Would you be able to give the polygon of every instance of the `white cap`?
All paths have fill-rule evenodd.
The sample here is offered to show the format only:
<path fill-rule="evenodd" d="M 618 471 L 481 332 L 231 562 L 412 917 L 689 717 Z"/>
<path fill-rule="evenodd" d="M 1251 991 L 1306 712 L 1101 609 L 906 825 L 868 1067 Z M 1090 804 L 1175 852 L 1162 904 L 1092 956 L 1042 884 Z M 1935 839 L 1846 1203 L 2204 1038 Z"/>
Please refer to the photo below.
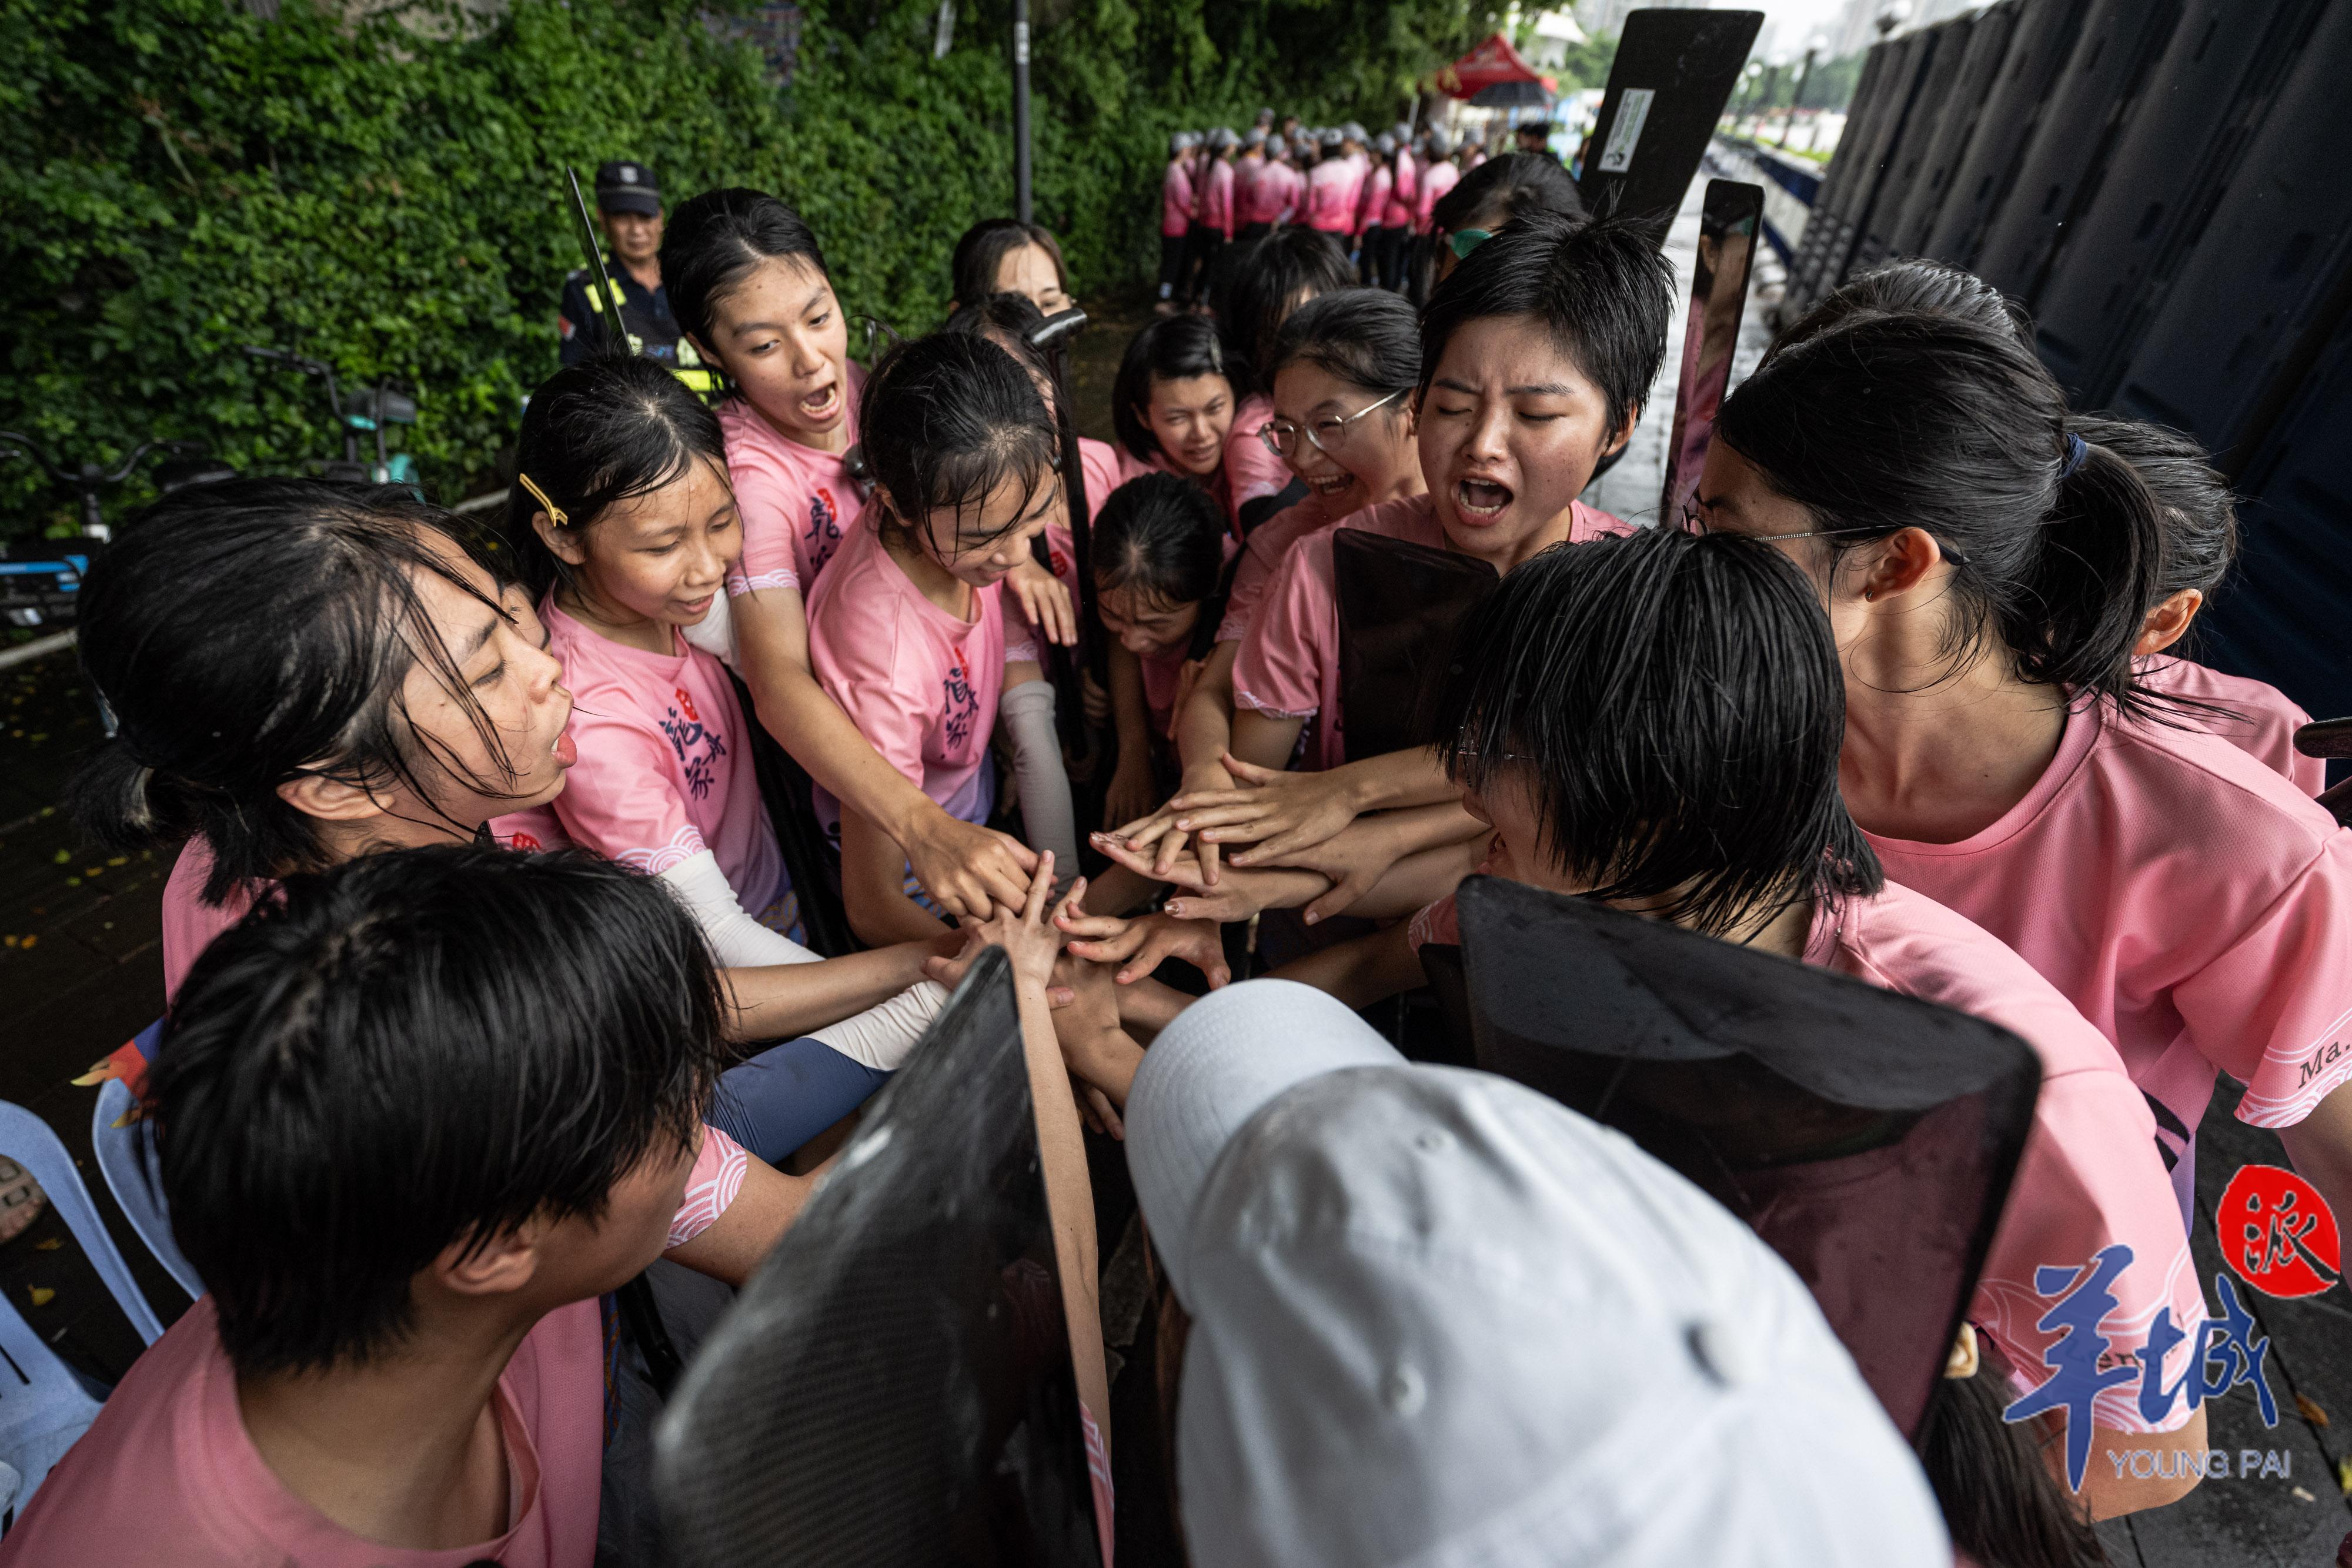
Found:
<path fill-rule="evenodd" d="M 1407 1063 L 1339 1002 L 1286 982 L 1253 980 L 1194 1003 L 1148 1051 L 1128 1106 L 1128 1153 L 1143 1215 L 1191 1316 L 1178 1414 L 1177 1483 L 1192 1560 L 1225 1565 L 1573 1565 L 1578 1568 L 1832 1568 L 1949 1563 L 1951 1552 L 1925 1477 L 1799 1281 L 1741 1222 L 1629 1141 L 1532 1091 L 1488 1074 Z"/>

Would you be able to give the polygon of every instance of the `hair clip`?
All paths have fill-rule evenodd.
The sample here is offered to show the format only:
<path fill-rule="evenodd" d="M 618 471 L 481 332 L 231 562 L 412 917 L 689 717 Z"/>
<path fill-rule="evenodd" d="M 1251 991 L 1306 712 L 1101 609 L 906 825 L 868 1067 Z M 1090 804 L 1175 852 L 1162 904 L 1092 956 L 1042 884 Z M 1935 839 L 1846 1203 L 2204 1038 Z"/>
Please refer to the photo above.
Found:
<path fill-rule="evenodd" d="M 554 503 L 541 488 L 525 473 L 519 471 L 517 476 L 519 481 L 538 501 L 548 515 L 553 526 L 560 528 L 568 526 L 568 514 Z"/>

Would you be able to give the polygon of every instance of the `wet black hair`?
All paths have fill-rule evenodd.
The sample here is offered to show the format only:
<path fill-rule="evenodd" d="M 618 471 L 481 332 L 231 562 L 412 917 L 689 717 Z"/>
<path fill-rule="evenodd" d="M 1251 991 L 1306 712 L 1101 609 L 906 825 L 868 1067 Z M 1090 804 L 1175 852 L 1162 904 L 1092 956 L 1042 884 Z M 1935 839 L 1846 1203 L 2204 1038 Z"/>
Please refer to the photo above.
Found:
<path fill-rule="evenodd" d="M 886 505 L 884 526 L 919 528 L 938 550 L 929 514 L 938 509 L 978 513 L 999 486 L 1011 480 L 1032 494 L 1059 467 L 1059 433 L 1026 369 L 993 342 L 966 333 L 941 332 L 899 345 L 884 356 L 866 383 L 859 413 L 866 462 Z"/>
<path fill-rule="evenodd" d="M 1376 397 L 1411 392 L 1419 384 L 1421 347 L 1417 315 L 1402 298 L 1381 289 L 1352 287 L 1324 294 L 1292 312 L 1273 341 L 1265 379 L 1268 388 L 1281 371 L 1295 363 L 1309 364 Z"/>
<path fill-rule="evenodd" d="M 1026 296 L 1009 292 L 992 292 L 973 303 L 960 305 L 940 329 L 943 333 L 981 338 L 995 344 L 1050 383 L 1055 381 L 1055 369 L 1045 352 L 1034 346 L 1029 335 L 1046 319 L 1043 312 Z"/>
<path fill-rule="evenodd" d="M 1297 226 L 1278 229 L 1238 248 L 1232 260 L 1218 268 L 1210 302 L 1231 364 L 1236 361 L 1248 371 L 1249 385 L 1235 385 L 1236 397 L 1270 386 L 1269 364 L 1277 333 L 1302 291 L 1317 298 L 1355 286 L 1356 278 L 1338 242 L 1331 235 L 1311 228 Z"/>
<path fill-rule="evenodd" d="M 1664 360 L 1666 329 L 1674 308 L 1675 274 L 1644 226 L 1620 218 L 1588 222 L 1547 213 L 1521 218 L 1480 245 L 1437 286 L 1422 316 L 1423 353 L 1419 392 L 1424 397 L 1453 335 L 1470 321 L 1502 317 L 1531 317 L 1604 396 L 1608 435 L 1612 438 L 1643 407 Z"/>
<path fill-rule="evenodd" d="M 1912 526 L 1926 529 L 1954 565 L 1953 588 L 1965 612 L 1953 621 L 1950 656 L 1962 662 L 1999 646 L 2021 680 L 2111 697 L 2136 713 L 2148 707 L 2135 681 L 2131 653 L 2162 576 L 2165 535 L 2158 504 L 2128 461 L 2093 444 L 2071 466 L 2065 396 L 2014 334 L 1950 317 L 1862 315 L 1782 350 L 1724 401 L 1716 436 L 1757 466 L 1774 490 L 1807 509 L 1833 563 L 1845 552 Z"/>
<path fill-rule="evenodd" d="M 1960 268 L 1929 259 L 1909 258 L 1894 261 L 1843 284 L 1778 333 L 1766 357 L 1863 315 L 1926 315 L 1966 319 L 1994 332 L 2007 332 L 2030 347 L 2030 325 L 2024 312 L 1989 283 Z"/>
<path fill-rule="evenodd" d="M 2159 507 L 2163 531 L 2162 565 L 2148 609 L 2177 592 L 2195 589 L 2211 600 L 2236 559 L 2240 535 L 2234 496 L 2225 476 L 2212 467 L 2205 447 L 2192 436 L 2155 423 L 2080 415 L 2070 417 L 2069 431 L 2126 460 L 2138 474 Z"/>
<path fill-rule="evenodd" d="M 180 992 L 143 1090 L 174 1238 L 215 1303 L 222 1346 L 240 1374 L 296 1373 L 364 1363 L 396 1347 L 413 1326 L 413 1279 L 452 1245 L 481 1248 L 535 1218 L 600 1217 L 614 1185 L 648 1155 L 691 1145 L 728 1052 L 721 1040 L 722 995 L 708 946 L 693 919 L 659 882 L 583 852 L 532 854 L 451 844 L 368 855 L 321 873 L 295 876 L 201 955 Z"/>
<path fill-rule="evenodd" d="M 518 477 L 509 489 L 504 531 L 522 580 L 536 601 L 572 571 L 542 541 L 531 519 L 550 503 L 563 512 L 565 530 L 585 530 L 617 503 L 656 490 L 685 475 L 698 459 L 709 461 L 722 477 L 728 473 L 723 436 L 716 415 L 671 372 L 651 360 L 634 357 L 599 357 L 561 369 L 531 393 L 517 446 Z"/>
<path fill-rule="evenodd" d="M 1207 601 L 1216 594 L 1223 573 L 1226 525 L 1215 504 L 1199 486 L 1178 475 L 1154 472 L 1135 477 L 1110 494 L 1095 520 L 1093 570 L 1098 590 L 1129 589 L 1148 603 L 1165 608 Z"/>
<path fill-rule="evenodd" d="M 1977 1563 L 2001 1568 L 2104 1568 L 2110 1561 L 2089 1521 L 2042 1459 L 2037 1426 L 2005 1421 L 2002 1412 L 2014 1397 L 2014 1368 L 1989 1333 L 1978 1331 L 1979 1370 L 1968 1378 L 1938 1378 L 1923 1416 L 1915 1446 L 1937 1500 L 1954 1545 Z"/>
<path fill-rule="evenodd" d="M 68 791 L 68 809 L 86 837 L 121 852 L 172 848 L 199 836 L 213 859 L 203 897 L 217 905 L 240 883 L 323 867 L 331 858 L 315 820 L 281 798 L 278 787 L 306 773 L 373 789 L 397 784 L 422 801 L 434 797 L 418 774 L 425 761 L 491 799 L 512 788 L 514 776 L 480 779 L 417 732 L 401 695 L 407 674 L 421 657 L 465 710 L 489 756 L 504 758 L 505 747 L 423 604 L 417 580 L 434 576 L 503 614 L 437 546 L 501 579 L 500 566 L 460 521 L 400 486 L 360 487 L 298 478 L 239 478 L 178 490 L 131 522 L 90 569 L 79 597 L 79 641 L 83 671 L 121 727 L 84 761 Z"/>
<path fill-rule="evenodd" d="M 1844 684 L 1836 650 L 1811 584 L 1771 546 L 1735 536 L 1652 529 L 1544 550 L 1513 571 L 1464 623 L 1438 695 L 1435 727 L 1452 779 L 1482 793 L 1513 783 L 1526 789 L 1538 811 L 1541 851 L 1602 900 L 1662 900 L 1664 915 L 1718 936 L 1795 902 L 1869 895 L 1884 885 L 1882 869 L 1839 794 L 1838 762 L 1844 737 Z"/>
<path fill-rule="evenodd" d="M 1154 380 L 1185 380 L 1211 374 L 1224 377 L 1237 404 L 1247 383 L 1246 375 L 1228 360 L 1216 329 L 1206 317 L 1180 315 L 1155 319 L 1136 334 L 1125 351 L 1112 388 L 1114 430 L 1121 444 L 1138 459 L 1148 461 L 1160 452 L 1157 438 L 1139 411 L 1149 402 Z"/>
<path fill-rule="evenodd" d="M 765 260 L 797 258 L 830 278 L 816 235 L 796 212 L 774 196 L 745 187 L 709 190 L 681 204 L 667 217 L 659 260 L 666 297 L 681 330 L 709 346 L 715 306 Z"/>
<path fill-rule="evenodd" d="M 1025 246 L 1035 245 L 1045 252 L 1053 263 L 1060 287 L 1067 292 L 1067 271 L 1056 237 L 1042 226 L 1006 217 L 982 220 L 966 230 L 956 244 L 950 265 L 951 297 L 961 307 L 973 304 L 998 291 L 997 278 L 1004 257 Z"/>
<path fill-rule="evenodd" d="M 1554 158 L 1531 153 L 1513 152 L 1490 157 L 1465 174 L 1432 208 L 1432 226 L 1451 235 L 1476 227 L 1493 231 L 1528 215 L 1545 212 L 1580 220 L 1589 214 L 1573 179 Z"/>

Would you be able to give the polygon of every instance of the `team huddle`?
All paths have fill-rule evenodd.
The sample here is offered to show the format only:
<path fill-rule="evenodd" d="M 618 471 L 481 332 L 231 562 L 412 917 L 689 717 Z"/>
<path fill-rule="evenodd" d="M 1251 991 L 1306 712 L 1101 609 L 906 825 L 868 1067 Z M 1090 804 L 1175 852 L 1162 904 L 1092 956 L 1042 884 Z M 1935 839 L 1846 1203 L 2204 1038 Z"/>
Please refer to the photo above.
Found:
<path fill-rule="evenodd" d="M 1923 1449 L 1946 1529 L 1983 1562 L 2178 1498 L 2189 1483 L 2094 1466 L 2069 1495 L 2056 1420 L 2000 1420 L 2046 1364 L 2035 1270 L 2129 1246 L 2107 1330 L 2120 1355 L 2188 1356 L 2149 1338 L 2159 1310 L 2194 1343 L 2209 1312 L 2188 1256 L 2196 1129 L 2223 1073 L 2338 1210 L 2352 1200 L 2352 842 L 2321 807 L 2287 698 L 2173 652 L 2229 570 L 2237 528 L 2227 486 L 2180 435 L 2072 412 L 1997 293 L 1939 265 L 1897 262 L 1823 300 L 1724 402 L 1690 514 L 1636 527 L 1578 498 L 1646 417 L 1675 305 L 1673 273 L 1643 225 L 1586 214 L 1557 161 L 1506 152 L 1458 169 L 1444 138 L 1259 130 L 1174 149 L 1159 293 L 1173 305 L 1128 344 L 1114 387 L 1115 443 L 1076 436 L 1055 338 L 1073 288 L 1050 233 L 997 219 L 957 247 L 950 319 L 859 365 L 817 233 L 774 194 L 719 188 L 678 204 L 658 246 L 667 308 L 722 392 L 715 406 L 652 358 L 586 355 L 531 393 L 505 510 L 486 528 L 400 491 L 256 478 L 181 491 L 122 533 L 83 591 L 82 658 L 121 727 L 75 784 L 75 812 L 104 843 L 176 853 L 163 915 L 170 1024 L 141 1089 L 176 1237 L 209 1291 L 138 1364 L 0 1546 L 0 1561 L 578 1563 L 649 1559 L 647 1508 L 614 1475 L 614 1291 L 658 1258 L 739 1284 L 792 1222 L 816 1179 L 784 1168 L 889 1081 L 982 947 L 1000 945 L 1059 1048 L 1080 1117 L 1118 1137 L 1158 1039 L 1248 965 L 1362 1009 L 1424 986 L 1428 948 L 1461 942 L 1455 889 L 1477 874 L 1579 896 L 1977 1015 L 2021 1036 L 2043 1064 L 2032 1129 Z M 1458 630 L 1421 648 L 1424 731 L 1398 745 L 1398 713 L 1350 711 L 1345 576 L 1370 550 L 1456 559 L 1496 580 Z M 2202 1451 L 2202 1410 L 2148 1411 L 2126 1383 L 2096 1401 L 2097 1442 Z M 358 1460 L 362 1425 L 414 1434 L 404 1470 Z M 818 904 L 842 911 L 858 950 L 820 956 Z M 1423 238 L 1426 305 L 1398 292 Z"/>

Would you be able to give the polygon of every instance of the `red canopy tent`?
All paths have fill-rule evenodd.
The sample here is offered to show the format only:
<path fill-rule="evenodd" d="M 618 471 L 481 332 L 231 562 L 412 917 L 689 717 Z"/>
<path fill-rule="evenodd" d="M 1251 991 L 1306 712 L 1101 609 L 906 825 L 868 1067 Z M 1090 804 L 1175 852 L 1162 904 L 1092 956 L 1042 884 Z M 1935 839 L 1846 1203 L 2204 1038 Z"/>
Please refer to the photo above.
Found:
<path fill-rule="evenodd" d="M 1502 34 L 1496 32 L 1463 57 L 1437 72 L 1434 83 L 1441 91 L 1457 99 L 1471 99 L 1488 88 L 1521 83 L 1539 85 L 1546 96 L 1557 94 L 1557 78 L 1536 72 Z"/>

